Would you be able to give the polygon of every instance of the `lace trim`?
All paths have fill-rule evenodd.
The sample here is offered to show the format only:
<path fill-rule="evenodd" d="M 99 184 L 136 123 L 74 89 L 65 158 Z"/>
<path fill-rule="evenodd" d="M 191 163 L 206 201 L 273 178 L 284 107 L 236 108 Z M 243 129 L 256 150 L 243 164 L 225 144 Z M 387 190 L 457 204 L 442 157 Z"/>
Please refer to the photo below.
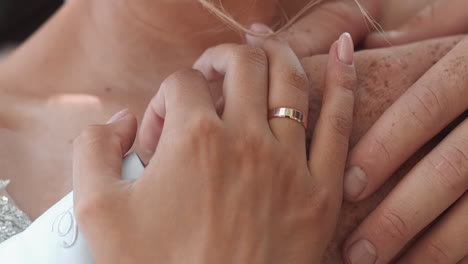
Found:
<path fill-rule="evenodd" d="M 6 192 L 6 188 L 10 181 L 6 181 L 0 180 L 0 243 L 25 230 L 31 223 L 27 215 L 17 207 L 12 199 Z"/>

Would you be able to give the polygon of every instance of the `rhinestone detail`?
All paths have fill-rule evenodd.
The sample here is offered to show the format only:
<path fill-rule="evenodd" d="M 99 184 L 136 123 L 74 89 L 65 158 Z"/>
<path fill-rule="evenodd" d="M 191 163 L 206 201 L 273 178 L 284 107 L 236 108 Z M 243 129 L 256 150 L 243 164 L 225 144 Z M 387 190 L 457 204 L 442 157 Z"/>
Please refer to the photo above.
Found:
<path fill-rule="evenodd" d="M 9 183 L 9 181 L 0 180 L 0 243 L 25 230 L 31 223 L 29 219 L 26 214 L 17 207 L 14 202 L 8 195 L 6 192 L 6 187 Z"/>

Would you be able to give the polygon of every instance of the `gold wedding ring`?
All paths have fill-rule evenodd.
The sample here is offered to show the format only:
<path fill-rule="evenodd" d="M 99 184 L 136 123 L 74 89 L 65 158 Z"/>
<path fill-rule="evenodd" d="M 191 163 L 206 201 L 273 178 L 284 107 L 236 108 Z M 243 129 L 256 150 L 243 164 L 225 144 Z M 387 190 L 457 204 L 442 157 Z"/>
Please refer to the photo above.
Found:
<path fill-rule="evenodd" d="M 288 118 L 295 121 L 299 123 L 306 129 L 307 129 L 307 120 L 304 120 L 304 114 L 301 112 L 295 109 L 289 108 L 274 108 L 269 111 L 269 119 L 276 118 Z"/>

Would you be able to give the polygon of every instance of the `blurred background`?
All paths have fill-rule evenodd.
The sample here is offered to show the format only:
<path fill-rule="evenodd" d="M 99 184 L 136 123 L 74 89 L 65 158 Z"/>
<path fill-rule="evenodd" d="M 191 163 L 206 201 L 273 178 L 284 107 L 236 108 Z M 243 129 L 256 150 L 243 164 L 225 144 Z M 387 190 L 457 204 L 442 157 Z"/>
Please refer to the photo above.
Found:
<path fill-rule="evenodd" d="M 0 0 L 0 59 L 4 56 L 16 46 L 27 38 L 43 24 L 63 3 L 63 0 Z"/>
<path fill-rule="evenodd" d="M 58 9 L 63 2 L 62 0 L 0 0 L 0 43 L 15 42 L 21 42 L 33 32 Z"/>

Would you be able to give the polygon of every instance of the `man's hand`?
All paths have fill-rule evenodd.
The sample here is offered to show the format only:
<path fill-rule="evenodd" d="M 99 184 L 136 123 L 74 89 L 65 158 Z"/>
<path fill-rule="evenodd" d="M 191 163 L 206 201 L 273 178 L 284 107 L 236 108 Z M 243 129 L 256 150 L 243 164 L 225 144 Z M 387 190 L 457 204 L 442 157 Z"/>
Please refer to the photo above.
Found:
<path fill-rule="evenodd" d="M 401 46 L 384 49 L 368 50 L 356 53 L 356 67 L 358 71 L 358 88 L 356 101 L 355 120 L 356 120 L 352 135 L 351 145 L 355 145 L 368 130 L 397 99 L 422 76 L 439 60 L 444 57 L 463 37 L 448 37 L 450 38 L 437 39 Z M 437 140 L 433 140 L 422 149 L 397 171 L 393 175 L 377 193 L 364 201 L 357 203 L 344 203 L 334 239 L 324 259 L 324 263 L 342 263 L 341 248 L 346 237 L 385 197 L 389 191 L 393 189 L 401 177 L 407 174 L 414 165 L 425 155 L 437 145 Z M 309 123 L 314 124 L 320 109 L 321 90 L 323 86 L 324 66 L 327 56 L 315 56 L 302 60 L 305 69 L 311 82 L 311 89 Z"/>
<path fill-rule="evenodd" d="M 325 1 L 311 11 L 286 31 L 279 35 L 288 41 L 293 49 L 300 58 L 314 55 L 327 53 L 332 43 L 344 32 L 349 32 L 353 37 L 355 43 L 360 43 L 369 32 L 370 28 L 362 11 L 355 0 L 341 0 L 337 1 Z M 374 18 L 378 20 L 381 14 L 384 0 L 359 0 L 360 5 Z"/>
<path fill-rule="evenodd" d="M 409 241 L 439 218 L 438 222 L 400 259 L 401 263 L 456 263 L 468 254 L 468 223 L 467 219 L 468 207 L 468 198 L 466 192 L 468 188 L 468 93 L 468 55 L 468 38 L 467 37 L 424 75 L 388 109 L 354 148 L 351 152 L 345 182 L 345 195 L 348 200 L 359 201 L 367 198 L 374 192 L 411 156 L 451 123 L 458 118 L 455 124 L 456 128 L 435 148 L 414 167 L 352 235 L 345 244 L 345 252 L 350 263 L 388 263 L 397 256 Z M 368 262 L 355 262 L 365 255 Z"/>

